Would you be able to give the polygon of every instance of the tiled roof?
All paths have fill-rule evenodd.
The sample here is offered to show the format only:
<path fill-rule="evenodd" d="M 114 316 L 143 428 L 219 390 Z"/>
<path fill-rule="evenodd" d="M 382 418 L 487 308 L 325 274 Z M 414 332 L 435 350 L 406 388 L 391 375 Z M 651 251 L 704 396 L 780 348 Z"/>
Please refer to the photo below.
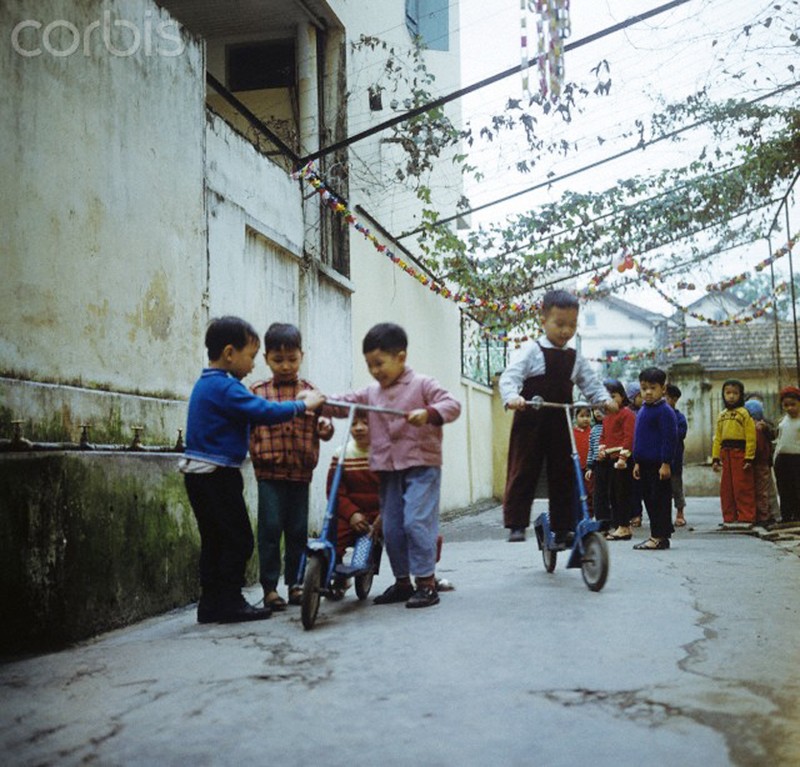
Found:
<path fill-rule="evenodd" d="M 680 348 L 667 354 L 663 364 L 668 365 L 685 358 L 695 359 L 710 371 L 723 371 L 762 370 L 775 368 L 777 364 L 776 328 L 774 321 L 764 320 L 750 323 L 725 326 L 704 326 L 688 328 L 685 355 Z M 795 367 L 795 331 L 793 323 L 781 322 L 780 327 L 780 346 L 781 366 Z M 676 342 L 682 339 L 673 329 L 670 340 Z"/>

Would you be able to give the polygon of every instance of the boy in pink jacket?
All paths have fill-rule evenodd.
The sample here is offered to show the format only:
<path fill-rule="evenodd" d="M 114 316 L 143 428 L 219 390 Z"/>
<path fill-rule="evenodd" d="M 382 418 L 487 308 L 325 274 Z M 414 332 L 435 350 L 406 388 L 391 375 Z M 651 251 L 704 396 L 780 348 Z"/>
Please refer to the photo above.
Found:
<path fill-rule="evenodd" d="M 439 603 L 435 582 L 435 571 L 442 461 L 442 425 L 456 420 L 461 411 L 461 404 L 433 378 L 418 374 L 406 366 L 408 338 L 402 327 L 392 323 L 380 323 L 369 330 L 363 340 L 362 349 L 368 369 L 377 384 L 333 399 L 405 411 L 406 418 L 369 411 L 369 428 L 371 437 L 370 468 L 378 473 L 380 481 L 380 505 L 385 546 L 396 582 L 374 600 L 375 605 L 405 602 L 408 608 L 428 607 Z"/>

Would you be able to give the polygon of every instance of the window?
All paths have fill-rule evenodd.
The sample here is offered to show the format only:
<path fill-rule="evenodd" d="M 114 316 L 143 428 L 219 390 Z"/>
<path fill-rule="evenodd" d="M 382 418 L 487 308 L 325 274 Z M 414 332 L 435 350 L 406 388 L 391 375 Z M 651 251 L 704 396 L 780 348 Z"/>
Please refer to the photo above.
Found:
<path fill-rule="evenodd" d="M 596 319 L 596 314 L 593 312 L 588 312 L 584 314 L 585 318 L 585 322 L 587 327 L 596 327 L 597 322 Z"/>
<path fill-rule="evenodd" d="M 228 88 L 233 92 L 292 87 L 295 82 L 295 44 L 293 40 L 273 40 L 261 42 L 232 45 L 226 48 Z"/>
<path fill-rule="evenodd" d="M 410 33 L 414 38 L 419 37 L 427 48 L 433 50 L 445 51 L 449 50 L 449 0 L 406 0 L 406 23 Z"/>

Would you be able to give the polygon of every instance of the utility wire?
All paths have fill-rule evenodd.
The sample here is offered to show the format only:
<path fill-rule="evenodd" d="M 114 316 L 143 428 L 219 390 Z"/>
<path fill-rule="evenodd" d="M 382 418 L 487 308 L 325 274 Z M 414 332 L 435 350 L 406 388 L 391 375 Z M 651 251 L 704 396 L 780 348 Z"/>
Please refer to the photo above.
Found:
<path fill-rule="evenodd" d="M 641 206 L 690 187 L 699 180 L 703 181 L 712 179 L 720 175 L 734 172 L 744 165 L 740 164 L 719 170 L 701 177 L 690 180 L 647 198 L 620 207 L 596 217 L 555 232 L 542 239 L 530 241 L 508 249 L 496 254 L 493 258 L 502 258 L 527 249 L 532 249 L 545 242 L 599 222 L 605 219 L 617 216 L 636 209 Z"/>
<path fill-rule="evenodd" d="M 415 108 L 361 132 L 300 158 L 299 165 L 303 165 L 350 145 L 393 126 L 419 116 L 468 94 L 523 71 L 538 63 L 538 57 L 528 60 L 526 65 L 521 64 L 442 97 Z M 635 16 L 568 44 L 564 45 L 564 53 L 574 50 L 640 22 L 689 2 L 689 0 L 673 0 L 651 10 Z"/>
<path fill-rule="evenodd" d="M 398 235 L 398 239 L 403 239 L 426 230 L 444 225 L 462 217 L 494 206 L 531 192 L 541 189 L 579 174 L 598 167 L 638 151 L 642 151 L 648 147 L 665 140 L 670 139 L 712 121 L 714 118 L 710 117 L 645 142 L 641 142 L 634 146 L 585 166 L 516 192 L 436 221 L 432 223 Z M 800 82 L 795 82 L 743 103 L 747 105 L 754 104 L 786 91 L 791 90 L 800 86 Z"/>

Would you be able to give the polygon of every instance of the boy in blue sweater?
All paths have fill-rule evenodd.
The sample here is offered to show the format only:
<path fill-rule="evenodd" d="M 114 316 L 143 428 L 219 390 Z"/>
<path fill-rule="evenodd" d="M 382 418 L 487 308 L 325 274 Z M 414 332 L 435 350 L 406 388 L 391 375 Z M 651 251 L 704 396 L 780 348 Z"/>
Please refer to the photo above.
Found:
<path fill-rule="evenodd" d="M 201 596 L 197 616 L 199 623 L 229 623 L 270 618 L 271 608 L 253 608 L 243 597 L 241 589 L 245 582 L 245 569 L 254 547 L 254 538 L 243 495 L 243 482 L 240 467 L 247 454 L 250 424 L 269 424 L 287 421 L 324 403 L 324 396 L 315 390 L 300 392 L 298 400 L 276 403 L 251 394 L 241 381 L 252 371 L 260 345 L 258 334 L 250 324 L 238 317 L 226 316 L 210 321 L 205 339 L 209 363 L 195 384 L 189 401 L 185 453 L 178 467 L 183 474 L 188 497 L 197 521 L 201 542 L 200 563 Z"/>
<path fill-rule="evenodd" d="M 641 371 L 639 378 L 643 404 L 636 416 L 633 447 L 634 470 L 633 479 L 640 481 L 642 498 L 650 520 L 651 537 L 633 547 L 638 550 L 661 550 L 670 548 L 670 536 L 674 530 L 671 519 L 671 463 L 674 458 L 677 442 L 677 420 L 673 409 L 664 398 L 666 387 L 666 373 L 659 368 L 651 367 Z"/>

